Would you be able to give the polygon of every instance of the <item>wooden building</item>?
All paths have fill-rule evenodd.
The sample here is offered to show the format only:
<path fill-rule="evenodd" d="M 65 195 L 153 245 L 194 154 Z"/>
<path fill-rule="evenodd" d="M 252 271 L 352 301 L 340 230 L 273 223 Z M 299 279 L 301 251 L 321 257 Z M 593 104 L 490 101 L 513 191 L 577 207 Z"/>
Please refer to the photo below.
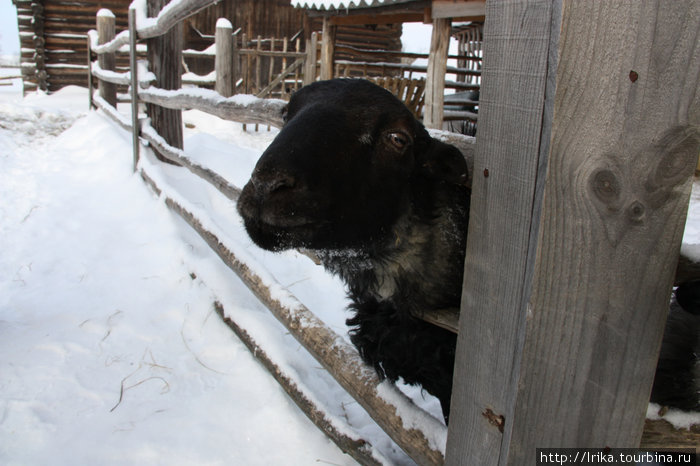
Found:
<path fill-rule="evenodd" d="M 458 21 L 483 21 L 485 17 L 485 0 L 359 0 L 292 0 L 293 5 L 307 9 L 309 17 L 322 18 L 324 35 L 321 56 L 321 79 L 327 79 L 333 77 L 337 30 L 346 25 L 394 24 L 408 22 L 416 22 L 431 23 L 433 27 L 425 88 L 425 104 L 423 108 L 423 123 L 430 128 L 442 128 L 444 120 L 444 95 L 449 43 L 452 32 L 452 23 Z"/>
<path fill-rule="evenodd" d="M 67 85 L 87 86 L 87 32 L 95 27 L 96 13 L 103 8 L 111 10 L 115 15 L 117 33 L 127 28 L 127 10 L 131 0 L 83 0 L 79 2 L 68 0 L 12 0 L 17 7 L 23 80 L 25 93 L 38 89 L 53 92 Z M 274 37 L 278 38 L 300 36 L 302 48 L 312 31 L 322 31 L 322 19 L 307 16 L 305 9 L 293 7 L 289 0 L 226 0 L 207 8 L 185 22 L 183 43 L 185 49 L 202 50 L 212 44 L 216 21 L 221 17 L 229 19 L 235 30 L 241 28 L 241 36 L 244 32 L 248 39 Z M 349 24 L 338 29 L 336 39 L 340 43 L 354 47 L 397 51 L 401 49 L 401 23 L 375 25 Z M 213 69 L 213 59 L 202 63 L 192 63 L 191 72 L 206 73 Z M 354 52 L 339 52 L 338 58 L 351 58 Z M 126 67 L 126 56 L 117 64 L 117 68 Z"/>

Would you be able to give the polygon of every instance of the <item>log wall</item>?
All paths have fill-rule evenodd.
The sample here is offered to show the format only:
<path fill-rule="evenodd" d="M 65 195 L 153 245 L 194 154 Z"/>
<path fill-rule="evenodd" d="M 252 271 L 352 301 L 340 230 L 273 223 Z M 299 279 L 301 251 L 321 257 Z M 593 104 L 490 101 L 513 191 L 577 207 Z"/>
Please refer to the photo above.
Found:
<path fill-rule="evenodd" d="M 12 0 L 17 7 L 20 41 L 22 70 L 25 93 L 40 89 L 50 92 L 54 92 L 67 85 L 87 86 L 87 46 L 85 36 L 90 29 L 95 29 L 95 15 L 101 8 L 107 8 L 116 16 L 116 33 L 127 29 L 127 10 L 131 0 L 87 0 L 79 2 L 68 0 Z M 212 44 L 217 18 L 227 18 L 232 24 L 235 32 L 239 27 L 248 38 L 265 37 L 290 38 L 302 31 L 302 48 L 306 37 L 310 37 L 311 31 L 321 31 L 322 23 L 321 19 L 305 20 L 304 9 L 294 9 L 287 0 L 225 0 L 202 11 L 185 21 L 183 32 L 183 49 L 203 50 Z M 338 27 L 337 43 L 357 47 L 399 51 L 401 47 L 401 24 L 361 26 L 351 25 Z M 186 58 L 189 70 L 199 74 L 207 74 L 215 68 L 212 57 Z M 121 71 L 128 69 L 128 57 L 117 55 L 116 70 Z M 337 51 L 335 60 L 357 59 L 354 52 Z M 263 64 L 262 75 L 269 76 L 269 65 Z"/>

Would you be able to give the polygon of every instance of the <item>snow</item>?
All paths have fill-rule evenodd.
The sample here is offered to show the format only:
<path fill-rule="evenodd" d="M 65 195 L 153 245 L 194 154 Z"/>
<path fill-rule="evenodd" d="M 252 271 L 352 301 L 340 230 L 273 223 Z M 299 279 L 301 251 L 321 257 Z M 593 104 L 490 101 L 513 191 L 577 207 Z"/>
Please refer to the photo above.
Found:
<path fill-rule="evenodd" d="M 219 29 L 219 28 L 226 29 L 233 29 L 233 27 L 231 23 L 228 19 L 224 18 L 219 18 L 216 23 L 216 28 Z"/>
<path fill-rule="evenodd" d="M 131 168 L 131 136 L 98 111 L 88 111 L 86 90 L 70 87 L 50 96 L 35 92 L 22 99 L 19 79 L 0 90 L 0 291 L 0 465 L 72 464 L 233 464 L 258 465 L 356 464 L 321 433 L 301 412 L 212 309 L 215 301 L 259 343 L 284 371 L 298 381 L 300 390 L 324 410 L 332 424 L 341 432 L 370 440 L 376 457 L 393 464 L 413 464 L 302 347 L 186 224 L 171 212 Z M 255 272 L 280 286 L 272 291 L 291 308 L 299 301 L 342 337 L 347 338 L 344 285 L 296 251 L 274 254 L 259 250 L 249 241 L 233 204 L 214 188 L 183 169 L 155 162 L 148 148 L 143 148 L 141 166 L 169 195 L 184 203 L 228 244 L 235 244 L 236 254 L 255 264 Z M 255 132 L 196 110 L 184 112 L 186 156 L 242 187 L 259 156 L 275 136 L 276 130 Z M 380 396 L 399 406 L 406 427 L 425 426 L 433 446 L 444 450 L 444 428 L 438 401 L 414 387 L 399 388 L 433 416 L 407 415 L 404 397 L 388 384 L 381 384 Z M 700 190 L 695 183 L 683 247 L 700 255 Z M 681 428 L 700 421 L 700 414 L 670 412 L 663 417 Z"/>
<path fill-rule="evenodd" d="M 69 87 L 53 95 L 31 94 L 22 100 L 20 86 L 0 89 L 0 259 L 0 438 L 0 464 L 291 464 L 356 464 L 320 432 L 302 413 L 213 310 L 213 303 L 220 300 L 229 316 L 239 323 L 324 411 L 335 428 L 351 437 L 361 436 L 373 443 L 375 456 L 393 464 L 413 464 L 302 347 L 288 333 L 190 228 L 175 216 L 131 169 L 131 136 L 98 111 L 88 111 L 86 90 Z M 273 255 L 252 246 L 230 201 L 186 170 L 153 162 L 149 148 L 142 149 L 142 166 L 158 183 L 181 196 L 200 215 L 213 212 L 207 225 L 239 246 L 236 254 L 247 255 L 336 332 L 346 338 L 346 301 L 342 284 L 296 251 Z M 245 181 L 258 157 L 274 137 L 276 131 L 245 132 L 241 126 L 194 110 L 184 113 L 186 154 L 240 186 Z M 414 387 L 402 387 L 416 401 L 440 417 L 439 402 Z M 292 298 L 279 288 L 279 299 L 292 304 Z"/>
<path fill-rule="evenodd" d="M 647 419 L 656 420 L 663 419 L 671 424 L 677 429 L 689 429 L 694 425 L 700 424 L 700 413 L 694 412 L 687 412 L 676 409 L 669 409 L 666 413 L 659 414 L 666 410 L 661 410 L 661 406 L 655 403 L 650 403 L 647 410 Z"/>
<path fill-rule="evenodd" d="M 102 17 L 115 18 L 115 16 L 111 11 L 111 10 L 105 8 L 101 8 L 97 13 L 97 17 Z"/>

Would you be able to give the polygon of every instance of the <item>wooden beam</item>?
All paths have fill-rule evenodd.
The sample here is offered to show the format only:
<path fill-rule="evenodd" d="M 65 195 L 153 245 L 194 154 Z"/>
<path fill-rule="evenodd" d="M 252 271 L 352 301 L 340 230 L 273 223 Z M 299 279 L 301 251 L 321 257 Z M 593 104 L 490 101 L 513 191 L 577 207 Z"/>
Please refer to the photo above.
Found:
<path fill-rule="evenodd" d="M 432 0 L 432 18 L 450 18 L 455 19 L 464 17 L 477 18 L 484 18 L 486 10 L 486 0 Z"/>
<path fill-rule="evenodd" d="M 423 22 L 424 16 L 424 12 L 421 11 L 417 12 L 396 13 L 388 14 L 372 14 L 341 16 L 334 16 L 330 17 L 330 23 L 333 25 L 365 25 L 388 24 L 394 24 L 410 22 Z"/>
<path fill-rule="evenodd" d="M 444 19 L 434 19 L 431 40 L 430 55 L 427 68 L 425 98 L 424 113 L 423 123 L 428 128 L 441 129 L 443 120 L 444 106 L 444 99 L 445 77 L 450 36 L 451 26 L 451 20 L 442 18 Z"/>
<path fill-rule="evenodd" d="M 639 445 L 671 291 L 698 148 L 700 54 L 695 46 L 700 25 L 700 3 L 692 1 L 665 3 L 629 0 L 612 3 L 538 0 L 487 3 L 484 49 L 484 71 L 464 286 L 446 464 L 516 465 L 533 463 L 537 447 L 635 447 Z"/>

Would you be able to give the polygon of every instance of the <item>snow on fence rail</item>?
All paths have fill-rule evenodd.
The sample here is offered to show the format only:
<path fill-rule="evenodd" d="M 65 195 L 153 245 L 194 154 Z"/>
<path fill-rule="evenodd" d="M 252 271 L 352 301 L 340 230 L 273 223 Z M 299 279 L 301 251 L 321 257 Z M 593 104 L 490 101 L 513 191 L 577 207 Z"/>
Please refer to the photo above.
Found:
<path fill-rule="evenodd" d="M 442 423 L 418 407 L 397 389 L 380 380 L 374 371 L 363 364 L 356 349 L 329 328 L 258 267 L 252 264 L 252 259 L 222 239 L 224 235 L 208 222 L 206 212 L 198 212 L 169 192 L 164 198 L 167 205 L 182 217 L 238 275 L 294 336 L 365 409 L 372 418 L 419 464 L 439 465 L 443 463 L 447 429 Z M 104 65 L 92 66 L 89 74 L 100 81 L 99 95 L 91 96 L 91 104 L 100 108 L 123 128 L 132 132 L 134 139 L 134 169 L 137 169 L 140 140 L 147 141 L 164 159 L 182 166 L 213 185 L 227 198 L 235 200 L 241 191 L 215 172 L 193 161 L 145 119 L 138 120 L 138 106 L 140 102 L 177 110 L 193 108 L 233 121 L 282 126 L 281 110 L 285 103 L 279 100 L 245 96 L 223 97 L 217 92 L 204 89 L 187 89 L 167 90 L 152 86 L 142 89 L 146 84 L 155 81 L 151 75 L 141 80 L 136 58 L 138 38 L 153 37 L 176 20 L 147 21 L 151 24 L 143 36 L 137 8 L 132 4 L 129 13 L 129 34 L 120 34 L 118 40 L 101 36 L 98 29 L 98 45 L 90 49 L 100 57 L 111 54 L 123 47 L 125 38 L 129 39 L 130 71 L 116 78 L 115 72 L 103 69 Z M 317 413 L 323 411 L 306 397 L 299 398 L 293 381 L 281 384 L 310 419 L 344 450 L 362 464 L 379 464 L 366 440 L 359 442 L 329 428 L 327 419 Z M 131 95 L 131 121 L 116 109 L 116 100 L 104 93 L 103 81 L 129 83 Z M 193 11 L 212 2 L 183 0 L 169 3 L 169 12 L 160 14 L 158 18 L 184 18 L 185 5 Z M 266 367 L 275 367 L 274 362 L 254 343 Z M 159 184 L 141 167 L 141 175 L 154 188 Z M 236 323 L 227 318 L 227 323 L 239 334 L 246 333 Z M 471 139 L 463 137 L 461 146 L 471 150 Z M 112 16 L 103 12 L 97 22 L 113 20 Z M 291 377 L 283 374 L 283 381 Z"/>

